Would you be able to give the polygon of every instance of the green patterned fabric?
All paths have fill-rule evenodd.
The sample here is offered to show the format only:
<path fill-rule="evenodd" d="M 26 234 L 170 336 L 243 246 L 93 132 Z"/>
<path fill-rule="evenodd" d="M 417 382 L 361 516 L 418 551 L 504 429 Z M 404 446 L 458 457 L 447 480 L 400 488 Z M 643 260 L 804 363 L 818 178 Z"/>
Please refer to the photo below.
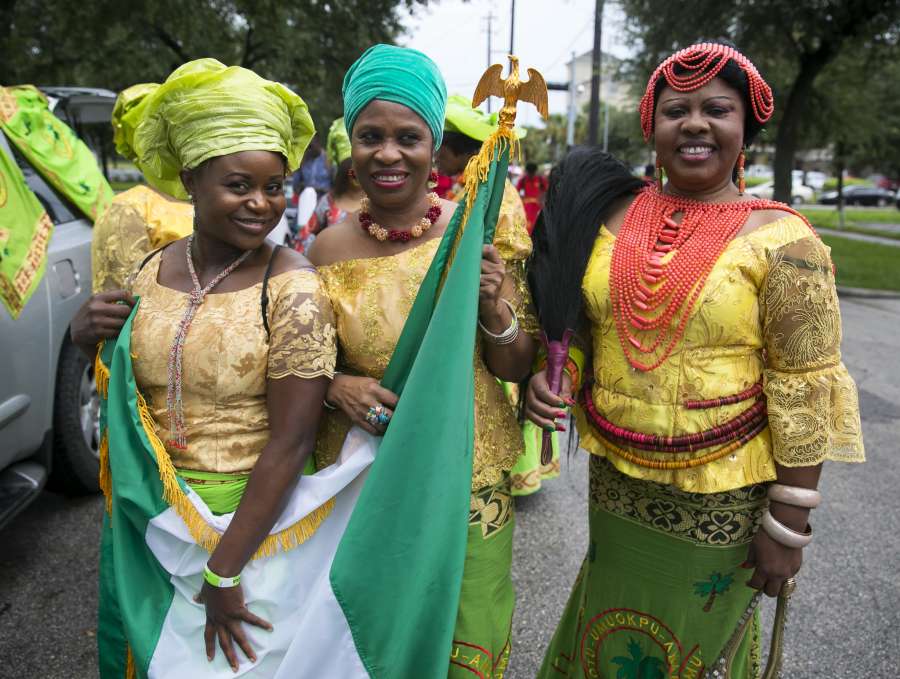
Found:
<path fill-rule="evenodd" d="M 124 155 L 133 158 L 151 185 L 177 198 L 187 198 L 179 176 L 180 170 L 194 168 L 210 158 L 250 150 L 267 150 L 282 154 L 291 172 L 299 166 L 305 149 L 314 133 L 314 126 L 303 99 L 281 84 L 264 79 L 248 69 L 235 66 L 228 67 L 214 59 L 207 58 L 188 62 L 174 71 L 162 85 L 145 84 L 133 95 L 133 111 L 128 111 L 127 100 L 123 101 L 123 115 L 119 120 L 117 146 Z"/>
<path fill-rule="evenodd" d="M 351 143 L 345 125 L 343 117 L 334 120 L 329 129 L 326 144 L 326 154 L 331 164 L 335 167 L 351 156 Z"/>
<path fill-rule="evenodd" d="M 511 575 L 512 550 L 514 527 L 514 507 L 507 480 L 472 493 L 467 545 L 460 599 L 447 679 L 502 679 L 508 663 L 511 649 L 511 628 L 515 599 Z"/>
<path fill-rule="evenodd" d="M 12 158 L 0 148 L 0 254 L 0 298 L 13 318 L 17 318 L 35 290 L 44 273 L 46 262 L 46 251 L 53 232 L 53 223 L 36 197 L 28 187 L 23 174 Z"/>
<path fill-rule="evenodd" d="M 447 95 L 445 82 L 437 66 L 428 56 L 416 50 L 378 43 L 366 50 L 347 72 L 343 81 L 344 117 L 348 133 L 352 134 L 353 127 L 360 112 L 372 101 L 376 99 L 402 104 L 416 112 L 427 124 L 432 134 L 436 150 L 442 141 Z"/>
<path fill-rule="evenodd" d="M 590 458 L 590 546 L 563 616 L 547 652 L 539 675 L 540 679 L 612 677 L 619 679 L 700 679 L 728 648 L 730 679 L 756 679 L 759 669 L 757 616 L 748 614 L 754 591 L 745 585 L 752 571 L 741 569 L 765 503 L 765 488 L 760 485 L 724 493 L 706 495 L 685 493 L 665 486 L 626 477 L 601 457 Z"/>
<path fill-rule="evenodd" d="M 46 97 L 32 85 L 0 88 L 0 127 L 17 148 L 49 183 L 60 192 L 93 222 L 112 202 L 113 192 L 98 166 L 95 156 L 73 131 L 50 111 Z"/>

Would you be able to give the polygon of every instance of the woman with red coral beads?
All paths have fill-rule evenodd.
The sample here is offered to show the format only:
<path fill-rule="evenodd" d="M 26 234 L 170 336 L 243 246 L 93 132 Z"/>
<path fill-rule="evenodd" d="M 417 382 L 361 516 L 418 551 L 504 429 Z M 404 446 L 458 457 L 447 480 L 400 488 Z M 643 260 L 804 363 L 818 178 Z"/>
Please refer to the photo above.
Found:
<path fill-rule="evenodd" d="M 562 402 L 579 401 L 575 413 L 581 445 L 590 455 L 590 547 L 539 677 L 651 676 L 756 678 L 759 671 L 757 604 L 762 593 L 771 596 L 790 591 L 812 533 L 808 514 L 822 499 L 816 489 L 824 460 L 864 461 L 856 388 L 841 361 L 839 310 L 829 252 L 802 217 L 784 204 L 754 199 L 743 194 L 743 152 L 774 112 L 772 91 L 750 61 L 730 45 L 701 42 L 670 56 L 653 72 L 640 105 L 642 131 L 655 147 L 659 177 L 653 185 L 641 185 L 614 159 L 595 150 L 576 150 L 553 172 L 545 210 L 535 232 L 531 284 L 541 321 L 550 338 L 546 319 L 570 311 L 582 327 L 569 327 L 576 339 L 557 394 L 546 369 L 533 376 L 527 394 L 526 415 L 538 425 L 551 425 Z M 552 243 L 568 242 L 569 260 L 554 256 Z M 547 299 L 564 300 L 563 307 L 544 312 Z"/>
<path fill-rule="evenodd" d="M 447 97 L 445 84 L 434 62 L 418 51 L 379 44 L 365 52 L 348 72 L 344 82 L 344 118 L 350 135 L 352 165 L 365 196 L 358 211 L 320 234 L 307 254 L 319 271 L 335 312 L 339 347 L 339 370 L 328 391 L 325 405 L 333 409 L 324 416 L 317 447 L 317 462 L 321 467 L 334 461 L 352 424 L 376 435 L 385 433 L 399 397 L 380 384 L 425 275 L 434 259 L 456 204 L 437 197 L 429 188 L 434 155 L 442 140 Z M 510 248 L 502 239 L 508 231 L 496 230 L 493 245 L 484 246 L 481 268 L 477 339 L 474 346 L 458 348 L 474 355 L 474 449 L 464 571 L 447 677 L 472 677 L 473 667 L 482 678 L 501 678 L 510 652 L 510 633 L 514 599 L 511 577 L 513 515 L 508 475 L 523 447 L 519 426 L 496 377 L 516 383 L 528 374 L 535 353 L 537 328 L 524 279 L 524 267 L 510 267 L 502 254 Z"/>

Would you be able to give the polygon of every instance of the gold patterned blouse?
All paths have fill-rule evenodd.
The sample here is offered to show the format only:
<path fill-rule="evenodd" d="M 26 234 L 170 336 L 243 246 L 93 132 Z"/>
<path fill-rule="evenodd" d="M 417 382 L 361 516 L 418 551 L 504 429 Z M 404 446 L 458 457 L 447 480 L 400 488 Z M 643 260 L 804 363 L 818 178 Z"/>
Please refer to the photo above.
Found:
<path fill-rule="evenodd" d="M 816 465 L 827 459 L 861 463 L 864 455 L 856 388 L 840 357 L 841 326 L 839 308 L 829 250 L 801 219 L 790 215 L 733 240 L 719 258 L 689 319 L 682 341 L 661 366 L 650 372 L 637 371 L 627 362 L 619 343 L 610 302 L 609 269 L 615 237 L 604 227 L 596 240 L 583 283 L 586 313 L 591 323 L 593 398 L 598 411 L 613 423 L 630 430 L 667 436 L 693 433 L 724 424 L 748 408 L 749 401 L 708 409 L 686 409 L 684 401 L 714 399 L 737 394 L 762 381 L 767 401 L 769 427 L 729 456 L 684 470 L 655 470 L 633 464 L 610 452 L 579 409 L 576 413 L 582 446 L 595 455 L 606 456 L 620 471 L 633 477 L 672 485 L 685 491 L 707 493 L 731 490 L 776 478 L 774 462 L 790 467 Z M 687 459 L 701 456 L 705 451 L 678 454 L 633 451 L 643 457 L 654 459 Z"/>
<path fill-rule="evenodd" d="M 169 197 L 143 185 L 138 185 L 116 195 L 109 207 L 94 224 L 92 236 L 92 287 L 94 293 L 126 288 L 128 278 L 146 256 L 155 249 L 189 234 L 193 228 L 193 205 Z"/>
<path fill-rule="evenodd" d="M 314 269 L 286 271 L 269 279 L 268 341 L 261 317 L 261 283 L 235 292 L 208 295 L 196 313 L 184 346 L 183 406 L 188 444 L 187 450 L 166 446 L 176 468 L 208 472 L 235 473 L 250 471 L 269 438 L 265 380 L 294 376 L 307 379 L 333 375 L 336 358 L 335 326 L 331 307 Z M 133 323 L 131 342 L 136 383 L 147 401 L 161 441 L 169 439 L 169 422 L 166 404 L 168 355 L 178 326 L 187 307 L 188 294 L 162 286 L 156 281 L 161 256 L 154 256 L 136 276 L 132 292 L 140 297 L 140 306 Z"/>
<path fill-rule="evenodd" d="M 335 312 L 339 349 L 338 369 L 345 373 L 381 379 L 388 364 L 423 279 L 437 250 L 441 238 L 433 238 L 417 246 L 392 256 L 347 260 L 320 267 L 319 271 Z M 472 490 L 498 483 L 513 465 L 524 447 L 521 433 L 512 408 L 506 399 L 501 385 L 489 371 L 482 358 L 480 335 L 477 335 L 474 357 L 475 381 L 475 433 Z M 524 260 L 530 253 L 531 245 L 525 226 L 511 219 L 499 219 L 494 243 L 505 260 L 508 274 L 515 283 L 517 294 L 512 301 L 523 331 L 537 334 L 537 325 L 524 277 Z M 319 468 L 335 461 L 351 423 L 341 411 L 331 411 L 324 414 L 320 428 L 316 455 Z"/>

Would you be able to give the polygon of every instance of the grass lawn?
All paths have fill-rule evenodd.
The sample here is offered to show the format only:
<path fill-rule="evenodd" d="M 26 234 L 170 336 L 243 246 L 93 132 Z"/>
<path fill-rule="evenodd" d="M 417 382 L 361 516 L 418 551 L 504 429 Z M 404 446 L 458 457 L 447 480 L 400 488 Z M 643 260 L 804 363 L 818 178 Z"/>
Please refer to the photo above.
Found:
<path fill-rule="evenodd" d="M 887 246 L 825 235 L 822 240 L 831 247 L 833 260 L 836 268 L 836 282 L 840 286 L 900 291 L 900 247 Z"/>
<path fill-rule="evenodd" d="M 900 224 L 900 210 L 892 207 L 884 209 L 845 209 L 845 231 L 868 234 L 900 240 L 900 233 L 871 226 L 863 226 L 863 224 Z M 806 216 L 816 228 L 840 229 L 837 210 L 829 209 L 801 209 L 800 212 Z"/>

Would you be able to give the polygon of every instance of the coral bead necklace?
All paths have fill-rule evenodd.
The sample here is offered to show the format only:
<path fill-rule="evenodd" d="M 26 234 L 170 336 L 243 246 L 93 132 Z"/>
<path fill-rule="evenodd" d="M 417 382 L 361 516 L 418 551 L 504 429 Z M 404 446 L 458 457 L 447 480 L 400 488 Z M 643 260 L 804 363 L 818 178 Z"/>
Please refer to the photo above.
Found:
<path fill-rule="evenodd" d="M 652 186 L 639 192 L 627 211 L 614 245 L 610 268 L 611 301 L 618 335 L 623 351 L 631 366 L 642 371 L 650 371 L 658 367 L 668 358 L 683 335 L 692 310 L 715 263 L 754 210 L 775 209 L 802 216 L 784 204 L 763 199 L 720 203 L 709 203 L 661 193 Z M 682 214 L 680 222 L 674 218 Z"/>
<path fill-rule="evenodd" d="M 407 242 L 413 238 L 418 238 L 437 222 L 442 213 L 441 201 L 436 193 L 430 192 L 426 196 L 430 205 L 424 216 L 408 230 L 386 229 L 374 221 L 370 213 L 370 201 L 366 195 L 360 201 L 359 223 L 361 228 L 379 241 Z"/>

